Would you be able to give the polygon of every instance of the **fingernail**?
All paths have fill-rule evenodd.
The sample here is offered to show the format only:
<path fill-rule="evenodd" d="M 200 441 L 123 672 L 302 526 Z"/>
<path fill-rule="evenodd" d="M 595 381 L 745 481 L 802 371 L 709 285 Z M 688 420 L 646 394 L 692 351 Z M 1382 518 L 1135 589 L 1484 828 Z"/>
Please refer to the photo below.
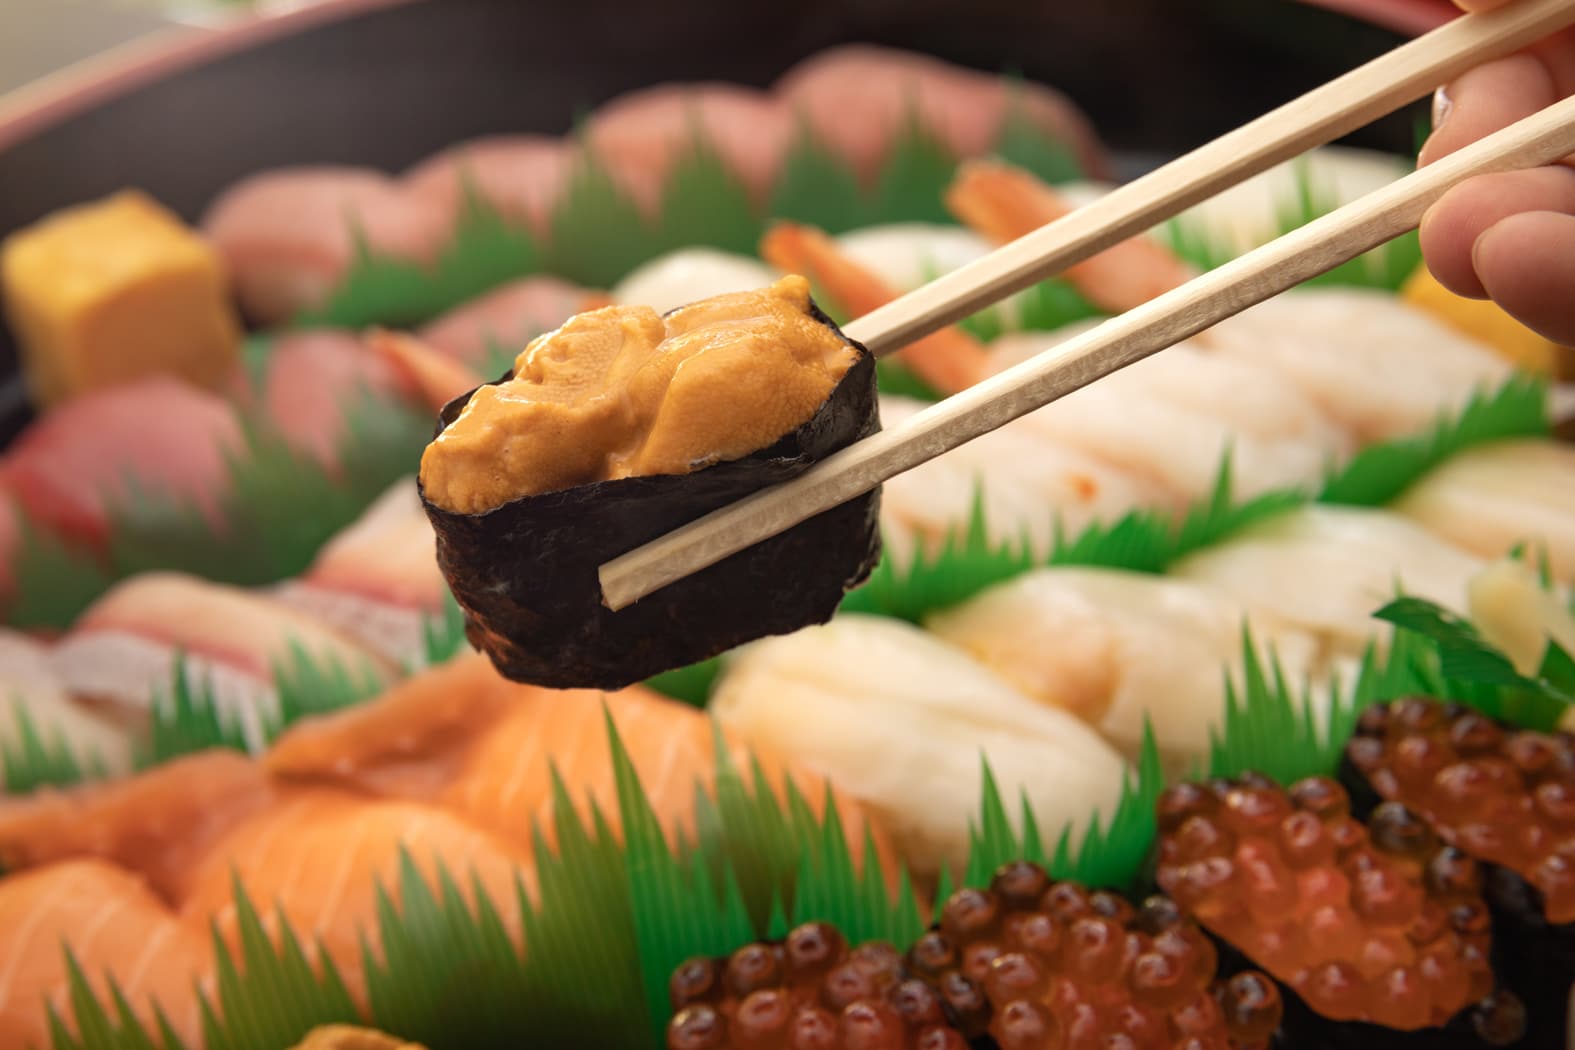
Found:
<path fill-rule="evenodd" d="M 1453 108 L 1453 104 L 1448 94 L 1447 86 L 1441 86 L 1434 93 L 1432 105 L 1432 127 L 1435 132 L 1441 128 Z"/>

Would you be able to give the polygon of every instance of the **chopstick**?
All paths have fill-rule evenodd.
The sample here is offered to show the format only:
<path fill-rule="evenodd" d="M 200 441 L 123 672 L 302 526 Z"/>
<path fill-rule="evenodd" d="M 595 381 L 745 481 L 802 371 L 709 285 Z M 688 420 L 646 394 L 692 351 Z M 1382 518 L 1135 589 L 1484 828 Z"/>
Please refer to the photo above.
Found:
<path fill-rule="evenodd" d="M 1519 0 L 1491 13 L 1464 15 L 1373 60 L 1131 182 L 1064 217 L 863 316 L 845 326 L 845 332 L 880 357 L 1156 225 L 1242 181 L 1362 127 L 1418 99 L 1485 60 L 1523 47 L 1575 21 L 1575 0 Z"/>
<path fill-rule="evenodd" d="M 1575 99 L 1574 95 L 1123 314 L 914 415 L 897 428 L 876 433 L 826 458 L 793 480 L 753 494 L 604 564 L 599 571 L 604 604 L 615 610 L 869 490 L 880 483 L 1173 344 L 1415 228 L 1427 208 L 1452 186 L 1475 175 L 1543 165 L 1575 152 Z"/>

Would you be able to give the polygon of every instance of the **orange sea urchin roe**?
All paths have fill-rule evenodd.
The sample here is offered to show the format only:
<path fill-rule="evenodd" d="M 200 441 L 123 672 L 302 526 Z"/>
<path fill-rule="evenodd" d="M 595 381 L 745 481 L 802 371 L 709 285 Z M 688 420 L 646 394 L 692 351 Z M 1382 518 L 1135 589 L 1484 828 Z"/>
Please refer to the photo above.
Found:
<path fill-rule="evenodd" d="M 667 1047 L 676 1050 L 967 1050 L 961 1034 L 948 1021 L 938 991 L 904 973 L 900 954 L 888 944 L 872 943 L 850 949 L 837 928 L 825 923 L 809 923 L 793 929 L 781 943 L 751 943 L 724 959 L 697 958 L 680 965 L 670 979 L 669 994 L 675 1013 L 667 1027 Z"/>
<path fill-rule="evenodd" d="M 434 504 L 457 513 L 480 513 L 514 499 L 597 481 L 657 474 L 679 474 L 764 449 L 809 420 L 860 356 L 857 348 L 812 314 L 807 280 L 793 274 L 764 289 L 712 297 L 661 316 L 648 307 L 612 306 L 576 315 L 558 329 L 534 339 L 516 360 L 514 378 L 477 389 L 457 418 L 426 448 L 419 471 L 424 493 Z"/>
<path fill-rule="evenodd" d="M 1470 708 L 1416 698 L 1366 710 L 1347 751 L 1348 759 L 1381 797 L 1398 801 L 1422 815 L 1446 841 L 1474 857 L 1513 870 L 1542 893 L 1546 920 L 1555 924 L 1575 922 L 1575 734 L 1508 730 Z"/>
<path fill-rule="evenodd" d="M 1157 882 L 1186 911 L 1299 994 L 1317 1013 L 1334 1020 L 1362 1020 L 1405 1031 L 1440 1025 L 1492 991 L 1489 922 L 1477 863 L 1457 850 L 1440 844 L 1419 817 L 1395 803 L 1379 807 L 1366 826 L 1350 817 L 1346 791 L 1328 778 L 1308 778 L 1285 790 L 1258 776 L 1242 780 L 1180 785 L 1169 789 L 1159 802 L 1160 846 Z"/>
<path fill-rule="evenodd" d="M 1002 1050 L 1089 1050 L 1118 1047 L 1133 1050 L 1220 1050 L 1266 1046 L 1282 1015 L 1277 987 L 1262 974 L 1246 973 L 1228 982 L 1216 982 L 1216 954 L 1205 934 L 1164 897 L 1153 898 L 1138 911 L 1115 893 L 1091 892 L 1072 882 L 1055 883 L 1036 865 L 1019 861 L 997 870 L 989 889 L 961 889 L 944 903 L 938 928 L 923 936 L 907 954 L 907 968 L 936 988 L 967 1037 L 992 1036 Z"/>

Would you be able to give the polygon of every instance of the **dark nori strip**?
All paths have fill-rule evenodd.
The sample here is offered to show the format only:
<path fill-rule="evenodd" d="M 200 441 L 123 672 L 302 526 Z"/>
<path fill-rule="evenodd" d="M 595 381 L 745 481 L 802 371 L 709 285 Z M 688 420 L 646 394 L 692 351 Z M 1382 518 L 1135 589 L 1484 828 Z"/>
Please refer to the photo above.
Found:
<path fill-rule="evenodd" d="M 509 679 L 548 687 L 616 689 L 717 655 L 745 642 L 829 621 L 847 591 L 865 580 L 880 557 L 879 488 L 677 582 L 616 613 L 603 605 L 597 572 L 601 564 L 761 488 L 792 479 L 832 453 L 880 429 L 873 355 L 848 337 L 812 303 L 811 313 L 859 351 L 861 355 L 810 420 L 766 449 L 680 475 L 652 475 L 598 482 L 516 499 L 479 515 L 450 512 L 420 497 L 436 534 L 438 563 L 464 613 L 467 637 Z M 455 420 L 473 391 L 444 406 L 438 432 Z"/>
<path fill-rule="evenodd" d="M 1475 1004 L 1464 1009 L 1443 1026 L 1405 1031 L 1365 1022 L 1334 1021 L 1314 1011 L 1293 988 L 1255 964 L 1234 946 L 1211 931 L 1204 929 L 1218 950 L 1218 978 L 1223 980 L 1245 970 L 1256 970 L 1275 982 L 1280 989 L 1283 1005 L 1283 1021 L 1271 1044 L 1274 1050 L 1507 1050 L 1529 1050 L 1540 1045 L 1523 1038 L 1509 1045 L 1487 1042 L 1477 1030 L 1477 1014 L 1482 1004 Z"/>

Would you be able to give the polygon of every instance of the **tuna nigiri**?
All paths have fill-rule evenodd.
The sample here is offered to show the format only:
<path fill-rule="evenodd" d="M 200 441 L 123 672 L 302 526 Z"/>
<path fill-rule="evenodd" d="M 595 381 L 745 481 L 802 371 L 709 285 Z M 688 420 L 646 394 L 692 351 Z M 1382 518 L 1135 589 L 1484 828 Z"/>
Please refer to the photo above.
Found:
<path fill-rule="evenodd" d="M 1545 551 L 1550 571 L 1564 582 L 1575 582 L 1575 447 L 1548 440 L 1517 440 L 1484 445 L 1456 454 L 1399 497 L 1393 508 L 1419 523 L 1427 530 L 1485 559 L 1501 556 L 1520 542 L 1537 551 Z"/>
<path fill-rule="evenodd" d="M 159 494 L 179 504 L 195 506 L 217 521 L 229 474 L 226 458 L 241 446 L 241 429 L 234 410 L 218 397 L 171 378 L 153 377 L 86 394 L 48 413 L 28 427 L 0 461 L 0 481 L 34 523 L 79 540 L 97 544 L 107 539 L 110 509 L 136 504 L 140 513 L 156 513 L 160 500 L 131 500 L 132 492 Z"/>
<path fill-rule="evenodd" d="M 1223 588 L 1256 615 L 1269 613 L 1315 634 L 1333 650 L 1355 655 L 1381 634 L 1372 613 L 1404 591 L 1461 612 L 1465 605 L 1469 581 L 1485 562 L 1437 538 L 1406 518 L 1384 510 L 1317 505 L 1289 512 L 1252 526 L 1226 542 L 1187 557 L 1170 569 L 1174 576 Z"/>
<path fill-rule="evenodd" d="M 68 1031 L 76 1030 L 68 997 L 66 946 L 101 1002 L 110 1002 L 110 979 L 148 1030 L 157 1031 L 156 1008 L 186 1046 L 200 1046 L 202 1029 L 193 986 L 211 970 L 211 953 L 200 927 L 180 922 L 137 876 L 99 860 L 77 860 L 0 878 L 0 982 L 0 1045 L 11 1048 L 51 1046 L 49 1006 L 66 1021 Z"/>
<path fill-rule="evenodd" d="M 915 116 L 958 157 L 980 156 L 995 148 L 1005 121 L 1014 114 L 1066 146 L 1089 177 L 1104 177 L 1110 164 L 1085 117 L 1059 92 L 1038 84 L 1009 84 L 1001 77 L 952 66 L 928 56 L 863 45 L 849 45 L 825 50 L 794 67 L 778 83 L 775 90 L 791 111 L 802 113 L 817 136 L 845 157 L 862 177 L 872 177 L 908 119 Z"/>
<path fill-rule="evenodd" d="M 970 653 L 1024 693 L 1045 704 L 1077 714 L 1132 760 L 1141 753 L 1145 720 L 1150 724 L 1168 771 L 1179 774 L 1208 756 L 1211 732 L 1221 729 L 1225 702 L 1224 673 L 1240 680 L 1247 609 L 1224 592 L 1187 581 L 1108 569 L 1048 568 L 1021 575 L 929 620 L 928 625 L 939 637 Z M 1328 677 L 1319 644 L 1310 633 L 1291 627 L 1270 614 L 1253 614 L 1250 625 L 1261 652 L 1272 648 L 1289 682 L 1303 684 Z"/>
<path fill-rule="evenodd" d="M 460 220 L 468 192 L 475 192 L 482 202 L 507 219 L 541 233 L 546 231 L 549 217 L 572 170 L 573 150 L 564 140 L 534 135 L 497 135 L 463 142 L 444 150 L 415 166 L 403 178 L 404 187 L 412 194 L 438 206 L 453 224 Z"/>
<path fill-rule="evenodd" d="M 215 702 L 256 735 L 276 702 L 274 672 L 289 665 L 298 651 L 319 666 L 337 666 L 351 674 L 386 681 L 393 676 L 389 663 L 317 619 L 268 597 L 176 573 L 149 573 L 125 579 L 93 604 L 50 654 L 53 665 L 72 693 L 145 713 L 157 695 L 173 683 L 179 654 L 183 654 L 189 684 L 212 692 Z"/>
<path fill-rule="evenodd" d="M 609 297 L 551 276 L 532 276 L 504 285 L 452 309 L 415 333 L 419 340 L 475 369 L 496 361 L 505 355 L 510 359 L 536 335 L 554 329 L 575 313 L 607 304 Z"/>
<path fill-rule="evenodd" d="M 957 873 L 966 859 L 970 824 L 981 811 L 981 759 L 988 761 L 1008 806 L 1023 794 L 1033 807 L 1039 827 L 1052 838 L 1064 824 L 1075 826 L 1074 846 L 1092 811 L 1112 812 L 1127 768 L 1115 751 L 1074 715 L 1030 699 L 956 648 L 913 626 L 883 618 L 843 615 L 828 624 L 757 642 L 739 651 L 716 688 L 710 707 L 720 722 L 750 745 L 772 748 L 803 767 L 823 775 L 869 809 L 893 835 L 899 853 L 917 874 L 934 875 L 945 866 Z"/>
<path fill-rule="evenodd" d="M 10 761 L 25 754 L 28 730 L 50 754 L 64 749 L 86 774 L 120 774 L 130 769 L 132 736 L 128 728 L 90 706 L 78 702 L 69 693 L 50 662 L 47 646 L 15 631 L 0 629 L 0 792 L 11 777 Z"/>
<path fill-rule="evenodd" d="M 346 410 L 358 408 L 369 398 L 384 402 L 406 392 L 406 386 L 386 361 L 368 350 L 354 333 L 334 330 L 314 330 L 278 337 L 270 350 L 262 398 L 267 417 L 295 449 L 333 467 L 350 422 Z"/>
<path fill-rule="evenodd" d="M 777 99 L 756 90 L 723 83 L 661 85 L 625 94 L 602 106 L 587 123 L 586 136 L 590 150 L 646 214 L 656 214 L 672 169 L 692 147 L 697 133 L 756 200 L 764 200 L 776 180 L 795 131 L 793 113 Z"/>
<path fill-rule="evenodd" d="M 302 578 L 283 584 L 273 592 L 281 601 L 304 611 L 349 635 L 396 663 L 407 664 L 421 655 L 427 620 L 440 611 L 448 589 L 436 562 L 434 534 L 419 502 L 413 476 L 394 483 L 354 523 L 328 541 Z"/>
<path fill-rule="evenodd" d="M 225 261 L 244 310 L 260 323 L 282 321 L 302 310 L 321 305 L 346 274 L 363 246 L 373 254 L 418 261 L 431 260 L 452 232 L 452 213 L 439 201 L 430 199 L 381 173 L 367 169 L 328 166 L 278 169 L 249 177 L 229 188 L 209 207 L 201 225 Z"/>

